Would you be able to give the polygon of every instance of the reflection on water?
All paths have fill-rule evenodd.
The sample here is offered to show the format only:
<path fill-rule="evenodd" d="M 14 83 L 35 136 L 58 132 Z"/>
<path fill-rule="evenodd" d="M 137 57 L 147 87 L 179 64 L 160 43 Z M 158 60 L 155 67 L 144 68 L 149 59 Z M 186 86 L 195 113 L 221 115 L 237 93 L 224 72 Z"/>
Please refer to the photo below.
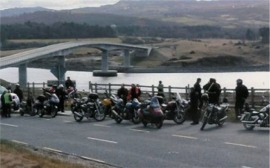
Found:
<path fill-rule="evenodd" d="M 209 78 L 215 78 L 222 88 L 224 87 L 232 89 L 236 88 L 236 80 L 239 78 L 243 79 L 244 84 L 249 88 L 253 87 L 255 88 L 268 89 L 270 81 L 270 72 L 243 72 L 209 73 L 135 73 L 126 74 L 124 73 L 119 73 L 117 77 L 93 77 L 91 72 L 86 72 L 68 71 L 65 76 L 70 76 L 71 80 L 76 80 L 77 86 L 79 90 L 88 90 L 90 80 L 93 83 L 102 83 L 106 84 L 108 83 L 117 84 L 121 83 L 130 84 L 134 83 L 142 85 L 158 85 L 158 81 L 162 79 L 164 86 L 170 85 L 176 87 L 184 87 L 188 85 L 192 86 L 196 82 L 196 78 L 202 78 L 201 86 L 208 82 Z M 28 78 L 28 82 L 45 82 L 48 80 L 56 80 L 52 73 L 48 70 L 32 68 L 27 68 Z M 8 81 L 13 83 L 18 82 L 18 68 L 8 68 L 0 70 L 0 78 Z"/>

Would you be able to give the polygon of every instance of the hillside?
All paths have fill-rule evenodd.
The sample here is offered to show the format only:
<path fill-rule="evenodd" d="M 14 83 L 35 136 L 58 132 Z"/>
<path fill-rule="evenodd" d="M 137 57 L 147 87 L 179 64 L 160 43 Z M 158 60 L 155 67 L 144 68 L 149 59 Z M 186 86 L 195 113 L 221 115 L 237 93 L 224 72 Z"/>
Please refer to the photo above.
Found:
<path fill-rule="evenodd" d="M 136 1 L 126 0 L 122 0 L 113 5 L 107 5 L 99 7 L 88 7 L 69 10 L 51 11 L 39 11 L 32 13 L 27 13 L 17 16 L 12 16 L 6 17 L 6 10 L 1 10 L 1 24 L 7 24 L 22 23 L 27 21 L 40 22 L 49 24 L 61 21 L 69 22 L 86 23 L 94 25 L 108 25 L 112 24 L 119 25 L 140 25 L 140 26 L 156 24 L 169 24 L 166 22 L 171 22 L 182 25 L 207 25 L 216 26 L 216 25 L 228 28 L 245 27 L 256 28 L 269 25 L 269 0 L 227 0 L 213 1 L 173 0 L 140 0 Z"/>

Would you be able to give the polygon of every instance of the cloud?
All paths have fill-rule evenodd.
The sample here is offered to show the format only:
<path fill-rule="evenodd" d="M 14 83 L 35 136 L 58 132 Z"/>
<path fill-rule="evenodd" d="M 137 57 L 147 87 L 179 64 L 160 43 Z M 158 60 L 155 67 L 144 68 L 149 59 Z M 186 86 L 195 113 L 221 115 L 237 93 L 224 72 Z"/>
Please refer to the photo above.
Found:
<path fill-rule="evenodd" d="M 0 3 L 1 9 L 13 8 L 30 7 L 43 7 L 53 9 L 70 9 L 84 7 L 96 7 L 108 4 L 113 4 L 119 1 L 120 0 L 1 0 Z"/>

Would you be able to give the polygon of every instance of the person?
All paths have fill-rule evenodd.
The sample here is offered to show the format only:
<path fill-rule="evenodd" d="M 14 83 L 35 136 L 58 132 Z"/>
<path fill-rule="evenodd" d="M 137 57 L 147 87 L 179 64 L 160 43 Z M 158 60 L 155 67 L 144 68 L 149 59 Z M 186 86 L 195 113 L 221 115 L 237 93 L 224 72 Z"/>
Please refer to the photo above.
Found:
<path fill-rule="evenodd" d="M 64 90 L 64 87 L 61 83 L 56 90 L 56 94 L 59 99 L 58 107 L 58 111 L 64 112 L 64 102 L 67 94 L 66 93 Z"/>
<path fill-rule="evenodd" d="M 139 84 L 137 84 L 136 87 L 136 93 L 138 96 L 138 101 L 140 98 L 141 94 L 141 90 Z"/>
<path fill-rule="evenodd" d="M 203 89 L 206 90 L 204 91 L 208 93 L 209 99 L 209 103 L 215 104 L 219 105 L 219 97 L 221 92 L 221 88 L 219 84 L 218 84 L 214 78 L 210 78 L 209 82 L 203 86 Z"/>
<path fill-rule="evenodd" d="M 73 87 L 74 89 L 74 83 L 71 81 L 70 77 L 67 77 L 67 80 L 65 82 L 65 86 L 67 90 L 69 87 Z"/>
<path fill-rule="evenodd" d="M 133 100 L 135 98 L 139 99 L 140 93 L 140 89 L 138 87 L 137 88 L 135 84 L 132 84 L 130 89 L 128 93 L 128 100 Z"/>
<path fill-rule="evenodd" d="M 16 95 L 20 98 L 19 99 L 21 103 L 23 99 L 23 92 L 20 88 L 20 85 L 18 84 L 16 84 L 15 88 L 13 92 L 13 93 L 18 94 Z"/>
<path fill-rule="evenodd" d="M 11 117 L 11 111 L 12 97 L 10 93 L 12 92 L 9 90 L 5 91 L 4 91 L 1 97 L 2 109 L 2 117 Z"/>
<path fill-rule="evenodd" d="M 198 111 L 199 99 L 199 93 L 197 92 L 196 91 L 194 87 L 192 87 L 190 93 L 190 106 L 189 111 L 190 109 L 190 115 L 193 122 L 192 121 L 191 125 L 195 125 L 199 124 L 199 115 Z"/>
<path fill-rule="evenodd" d="M 164 87 L 161 80 L 160 82 L 159 80 L 159 84 L 157 88 L 158 90 L 157 96 L 160 96 L 164 98 L 165 96 L 164 97 L 164 92 L 163 87 Z"/>
<path fill-rule="evenodd" d="M 124 85 L 123 83 L 119 89 L 118 88 L 117 95 L 118 97 L 123 99 L 124 104 L 126 104 L 127 100 L 128 93 L 128 89 L 126 89 Z"/>
<path fill-rule="evenodd" d="M 241 115 L 243 111 L 242 112 L 246 99 L 248 98 L 249 94 L 247 87 L 244 84 L 243 86 L 243 82 L 242 79 L 237 79 L 236 84 L 237 82 L 237 85 L 235 89 L 236 94 L 235 109 L 235 116 L 237 121 L 238 117 L 239 116 Z"/>
<path fill-rule="evenodd" d="M 201 98 L 202 96 L 200 82 L 201 84 L 201 78 L 197 78 L 196 82 L 193 87 L 194 87 L 194 90 L 198 96 L 199 100 L 199 108 L 203 107 L 202 106 L 202 102 Z"/>

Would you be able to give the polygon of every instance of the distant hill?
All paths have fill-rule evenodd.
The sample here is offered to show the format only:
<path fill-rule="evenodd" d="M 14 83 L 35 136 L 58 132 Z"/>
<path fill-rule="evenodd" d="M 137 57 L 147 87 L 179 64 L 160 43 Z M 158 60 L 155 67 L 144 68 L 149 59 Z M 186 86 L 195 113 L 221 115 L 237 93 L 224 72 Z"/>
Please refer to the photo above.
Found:
<path fill-rule="evenodd" d="M 112 24 L 121 25 L 149 25 L 174 23 L 180 25 L 202 25 L 221 26 L 227 28 L 237 28 L 242 27 L 257 28 L 269 25 L 269 0 L 227 0 L 211 1 L 179 0 L 122 0 L 113 5 L 107 5 L 99 7 L 88 7 L 69 10 L 61 10 L 59 11 L 42 8 L 22 8 L 10 9 L 10 15 L 7 14 L 9 10 L 1 10 L 1 24 L 9 24 L 22 23 L 27 21 L 38 22 L 49 24 L 56 22 L 66 22 L 87 23 L 93 25 L 108 25 Z M 14 16 L 17 11 L 18 15 Z"/>
<path fill-rule="evenodd" d="M 8 9 L 0 10 L 1 14 L 1 17 L 19 16 L 20 15 L 28 13 L 33 13 L 39 11 L 52 11 L 54 10 L 40 7 L 30 7 L 28 8 L 12 8 Z"/>

